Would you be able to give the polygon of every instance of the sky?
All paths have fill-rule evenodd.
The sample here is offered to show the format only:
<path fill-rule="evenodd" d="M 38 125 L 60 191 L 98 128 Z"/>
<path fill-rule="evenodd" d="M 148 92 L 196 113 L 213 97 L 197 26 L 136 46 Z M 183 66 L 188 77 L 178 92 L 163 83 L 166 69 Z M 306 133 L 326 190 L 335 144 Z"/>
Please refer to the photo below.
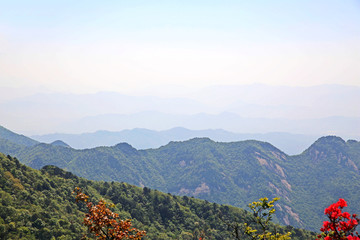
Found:
<path fill-rule="evenodd" d="M 250 1 L 228 0 L 224 1 L 156 0 L 142 0 L 74 1 L 16 0 L 8 1 L 0 0 L 0 88 L 33 88 L 60 92 L 83 93 L 92 93 L 100 91 L 135 92 L 140 89 L 148 89 L 172 87 L 197 88 L 218 85 L 240 85 L 257 83 L 292 86 L 311 86 L 323 84 L 339 84 L 360 86 L 360 0 L 344 0 Z"/>

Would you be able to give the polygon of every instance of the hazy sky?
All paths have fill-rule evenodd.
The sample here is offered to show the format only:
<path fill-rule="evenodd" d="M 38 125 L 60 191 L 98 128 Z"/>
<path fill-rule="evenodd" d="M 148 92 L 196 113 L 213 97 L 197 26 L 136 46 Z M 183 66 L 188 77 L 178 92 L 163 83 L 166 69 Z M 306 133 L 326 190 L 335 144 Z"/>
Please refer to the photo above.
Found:
<path fill-rule="evenodd" d="M 341 0 L 255 1 L 230 1 L 150 0 L 66 1 L 40 1 L 0 0 L 0 87 L 41 87 L 52 90 L 83 93 L 108 90 L 124 92 L 144 88 L 165 85 L 177 85 L 185 87 L 201 87 L 220 84 L 238 84 L 263 83 L 276 85 L 307 86 L 328 83 L 335 83 L 360 86 L 360 0 Z"/>

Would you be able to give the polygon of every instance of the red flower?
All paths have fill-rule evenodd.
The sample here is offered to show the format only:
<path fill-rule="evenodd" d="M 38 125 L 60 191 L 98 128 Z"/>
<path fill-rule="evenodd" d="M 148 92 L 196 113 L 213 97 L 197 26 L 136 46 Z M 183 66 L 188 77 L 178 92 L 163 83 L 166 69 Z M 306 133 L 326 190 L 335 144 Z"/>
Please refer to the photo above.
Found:
<path fill-rule="evenodd" d="M 339 206 L 342 208 L 347 207 L 347 203 L 344 199 L 340 198 L 338 202 Z"/>
<path fill-rule="evenodd" d="M 342 212 L 342 217 L 348 219 L 350 219 L 350 214 L 348 212 L 344 212 L 343 214 Z"/>
<path fill-rule="evenodd" d="M 342 209 L 348 205 L 345 200 L 340 198 L 338 202 L 332 204 L 324 210 L 325 216 L 326 214 L 330 221 L 324 221 L 321 229 L 320 230 L 323 234 L 318 236 L 320 239 L 323 235 L 324 240 L 360 240 L 358 232 L 354 232 L 360 220 L 358 219 L 356 214 L 351 215 L 347 212 L 342 212 Z"/>

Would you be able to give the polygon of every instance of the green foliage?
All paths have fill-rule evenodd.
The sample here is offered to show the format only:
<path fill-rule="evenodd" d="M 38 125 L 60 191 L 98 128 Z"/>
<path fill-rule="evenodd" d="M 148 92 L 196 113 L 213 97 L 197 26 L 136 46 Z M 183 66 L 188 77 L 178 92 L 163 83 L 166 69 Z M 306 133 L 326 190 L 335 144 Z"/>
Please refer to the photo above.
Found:
<path fill-rule="evenodd" d="M 0 239 L 50 239 L 53 237 L 59 239 L 63 236 L 69 239 L 79 239 L 80 235 L 84 228 L 80 225 L 82 213 L 78 209 L 77 205 L 71 201 L 71 192 L 70 183 L 65 179 L 57 177 L 51 177 L 39 171 L 35 171 L 19 163 L 16 158 L 6 157 L 0 153 Z M 71 207 L 73 214 L 68 214 L 65 210 L 68 205 Z"/>
<path fill-rule="evenodd" d="M 28 147 L 0 139 L 0 151 L 13 155 L 29 166 L 39 169 L 46 165 L 55 165 L 72 172 L 79 176 L 94 180 L 127 182 L 139 186 L 144 186 L 177 195 L 183 195 L 192 196 L 214 202 L 245 208 L 248 203 L 265 195 L 271 198 L 277 196 L 281 197 L 278 209 L 273 217 L 274 222 L 318 231 L 324 218 L 323 213 L 324 207 L 340 198 L 347 198 L 351 207 L 350 212 L 360 208 L 360 174 L 360 142 L 350 140 L 346 142 L 338 137 L 329 136 L 321 138 L 302 154 L 295 156 L 288 156 L 270 144 L 257 141 L 247 141 L 227 143 L 220 143 L 204 138 L 198 138 L 183 142 L 172 142 L 158 149 L 136 150 L 126 143 L 122 143 L 112 147 L 99 147 L 91 149 L 79 150 L 46 144 L 40 144 Z"/>
<path fill-rule="evenodd" d="M 119 182 L 96 182 L 77 177 L 70 173 L 53 166 L 45 166 L 41 171 L 32 169 L 21 164 L 17 159 L 0 154 L 0 239 L 80 239 L 87 230 L 81 224 L 86 209 L 83 205 L 75 203 L 72 191 L 76 185 L 81 187 L 85 193 L 92 197 L 91 201 L 96 202 L 103 198 L 108 202 L 114 204 L 113 211 L 119 214 L 120 218 L 131 218 L 134 227 L 148 231 L 146 239 L 191 239 L 206 236 L 206 239 L 232 239 L 231 230 L 219 220 L 218 212 L 221 211 L 226 218 L 235 220 L 241 223 L 250 219 L 251 215 L 244 210 L 229 206 L 221 205 L 185 196 L 181 197 L 163 193 L 147 188 L 142 188 Z M 315 236 L 313 233 L 289 227 L 277 227 L 282 231 L 297 231 L 293 239 L 309 239 L 308 236 Z"/>
<path fill-rule="evenodd" d="M 275 212 L 274 203 L 279 200 L 279 198 L 275 198 L 269 202 L 268 198 L 262 198 L 258 200 L 260 201 L 252 202 L 249 207 L 253 213 L 256 223 L 260 226 L 260 231 L 250 226 L 246 223 L 244 224 L 245 228 L 245 234 L 251 237 L 252 240 L 287 240 L 291 239 L 290 237 L 291 233 L 290 232 L 283 234 L 279 233 L 276 228 L 270 230 L 269 224 L 272 220 L 272 216 Z"/>

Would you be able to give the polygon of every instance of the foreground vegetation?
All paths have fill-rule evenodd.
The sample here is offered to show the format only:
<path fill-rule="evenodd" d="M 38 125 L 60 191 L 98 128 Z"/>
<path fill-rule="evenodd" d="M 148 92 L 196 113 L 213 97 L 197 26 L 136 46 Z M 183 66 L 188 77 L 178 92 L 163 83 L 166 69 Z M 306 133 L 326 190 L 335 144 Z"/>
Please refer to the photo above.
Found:
<path fill-rule="evenodd" d="M 93 202 L 97 202 L 101 199 L 114 204 L 112 210 L 123 219 L 131 218 L 133 226 L 148 233 L 143 239 L 198 239 L 202 237 L 206 239 L 234 239 L 232 230 L 225 222 L 229 222 L 241 224 L 247 222 L 256 229 L 256 225 L 252 223 L 253 216 L 244 210 L 229 206 L 216 204 L 186 196 L 181 197 L 163 193 L 145 187 L 143 188 L 133 186 L 126 183 L 114 182 L 97 182 L 84 179 L 53 166 L 47 166 L 39 170 L 32 169 L 20 163 L 17 159 L 0 154 L 0 239 L 80 239 L 87 231 L 82 224 L 84 215 L 88 209 L 82 203 L 76 203 L 72 192 L 77 185 L 82 188 L 85 193 L 91 197 Z M 284 227 L 276 226 L 280 234 L 290 232 L 292 239 L 314 239 L 316 234 L 289 226 Z"/>
<path fill-rule="evenodd" d="M 220 143 L 204 138 L 198 138 L 183 142 L 172 142 L 167 145 L 157 149 L 138 150 L 125 143 L 110 147 L 99 147 L 91 149 L 77 150 L 67 147 L 49 144 L 39 144 L 28 138 L 8 131 L 2 134 L 0 130 L 0 151 L 16 157 L 23 163 L 36 169 L 40 169 L 46 165 L 54 165 L 91 180 L 125 182 L 139 186 L 145 186 L 175 195 L 183 195 L 192 196 L 214 202 L 246 208 L 248 203 L 265 196 L 270 198 L 281 197 L 279 203 L 281 207 L 276 212 L 276 216 L 274 220 L 284 225 L 289 225 L 314 231 L 318 231 L 324 218 L 323 210 L 326 206 L 340 198 L 345 198 L 349 203 L 349 211 L 356 212 L 360 207 L 360 173 L 360 142 L 352 140 L 345 141 L 335 136 L 322 137 L 300 155 L 294 156 L 289 156 L 268 143 L 256 141 L 245 141 L 229 143 Z"/>

